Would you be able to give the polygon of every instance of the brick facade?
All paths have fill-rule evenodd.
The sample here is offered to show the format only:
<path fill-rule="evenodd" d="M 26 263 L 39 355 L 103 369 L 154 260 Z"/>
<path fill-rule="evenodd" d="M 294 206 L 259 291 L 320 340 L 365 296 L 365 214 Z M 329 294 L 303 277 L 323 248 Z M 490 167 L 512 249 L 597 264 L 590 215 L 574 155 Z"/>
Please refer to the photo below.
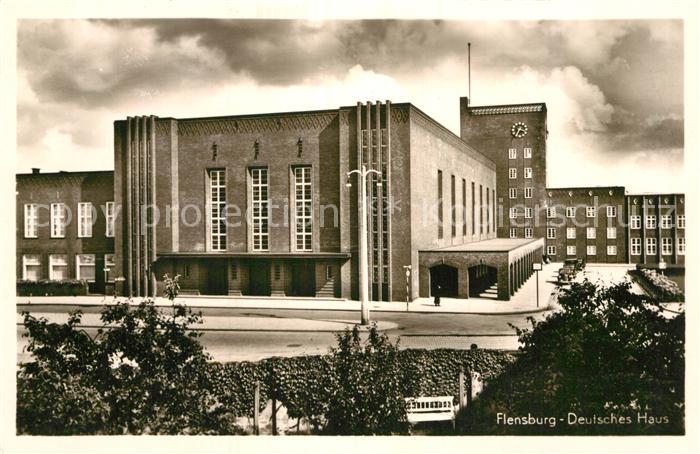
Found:
<path fill-rule="evenodd" d="M 38 277 L 42 279 L 50 279 L 49 260 L 51 255 L 65 255 L 67 260 L 67 279 L 77 279 L 77 266 L 76 262 L 78 254 L 86 254 L 95 255 L 95 279 L 89 282 L 90 292 L 104 293 L 105 281 L 104 266 L 105 254 L 114 254 L 114 237 L 106 237 L 106 226 L 105 209 L 106 203 L 113 201 L 113 171 L 40 173 L 38 169 L 35 173 L 16 175 L 16 182 L 16 270 L 18 279 L 23 279 L 23 256 L 28 255 L 39 255 L 41 270 Z M 91 235 L 87 237 L 78 237 L 78 204 L 82 202 L 91 202 L 93 206 L 94 223 Z M 51 234 L 51 204 L 65 204 L 65 233 L 58 238 Z M 37 206 L 37 228 L 35 237 L 25 237 L 25 207 L 29 203 Z M 116 274 L 112 272 L 107 279 L 113 278 Z"/>
<path fill-rule="evenodd" d="M 465 97 L 460 99 L 460 137 L 455 135 L 410 103 L 370 102 L 327 110 L 199 118 L 130 117 L 114 122 L 114 172 L 85 172 L 17 175 L 17 275 L 23 277 L 23 255 L 41 255 L 41 278 L 48 278 L 48 254 L 68 254 L 70 277 L 76 277 L 76 254 L 95 254 L 96 278 L 90 290 L 104 289 L 104 254 L 114 254 L 115 264 L 110 274 L 120 295 L 160 295 L 163 274 L 181 275 L 182 293 L 359 298 L 360 185 L 358 177 L 347 172 L 364 167 L 380 173 L 367 180 L 370 298 L 376 300 L 402 301 L 431 294 L 430 275 L 447 260 L 456 265 L 455 292 L 464 298 L 497 278 L 499 298 L 506 299 L 529 275 L 531 264 L 546 256 L 557 261 L 578 257 L 592 263 L 628 263 L 684 265 L 684 236 L 684 194 L 627 195 L 623 187 L 546 188 L 547 110 L 543 103 L 496 106 L 470 106 Z M 24 204 L 63 202 L 76 214 L 78 202 L 92 202 L 96 207 L 115 201 L 115 238 L 106 238 L 104 210 L 98 210 L 92 238 L 77 238 L 77 222 L 70 224 L 64 238 L 51 238 L 48 227 L 39 227 L 37 238 L 24 237 Z M 496 239 L 531 240 L 525 258 L 470 252 L 468 245 Z M 39 211 L 39 224 L 48 224 L 49 208 Z M 631 216 L 641 216 L 641 228 L 628 227 Z M 656 223 L 646 228 L 647 216 L 656 216 Z M 556 216 L 549 219 L 546 208 L 554 209 Z M 258 214 L 268 213 L 267 224 Z M 577 208 L 568 217 L 567 207 Z"/>

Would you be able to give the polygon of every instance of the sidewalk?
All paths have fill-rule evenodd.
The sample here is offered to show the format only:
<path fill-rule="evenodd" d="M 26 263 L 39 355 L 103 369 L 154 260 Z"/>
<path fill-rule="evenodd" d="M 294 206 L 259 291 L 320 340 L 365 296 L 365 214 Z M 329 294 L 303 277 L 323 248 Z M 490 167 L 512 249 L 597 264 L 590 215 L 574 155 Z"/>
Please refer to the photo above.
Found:
<path fill-rule="evenodd" d="M 391 302 L 371 302 L 370 310 L 377 312 L 447 313 L 490 315 L 523 314 L 545 311 L 551 306 L 550 296 L 555 287 L 554 282 L 558 268 L 557 264 L 547 264 L 539 274 L 539 305 L 536 296 L 536 272 L 530 277 L 509 301 L 502 301 L 484 298 L 457 299 L 441 297 L 441 306 L 435 307 L 431 298 L 419 298 L 409 303 L 395 301 Z M 355 300 L 288 297 L 284 298 L 266 297 L 195 296 L 183 295 L 176 298 L 176 303 L 195 308 L 226 308 L 304 310 L 360 311 L 360 302 Z M 58 297 L 36 296 L 32 297 L 17 297 L 17 303 L 22 309 L 26 305 L 60 305 L 101 306 L 114 303 L 115 299 L 111 297 L 96 296 Z M 158 297 L 155 305 L 166 307 L 171 304 L 166 298 Z M 133 301 L 136 305 L 141 298 L 134 298 Z"/>
<path fill-rule="evenodd" d="M 252 317 L 248 316 L 240 317 L 230 317 L 206 316 L 200 325 L 192 325 L 192 328 L 201 331 L 222 331 L 291 332 L 341 332 L 347 329 L 351 329 L 357 324 L 357 320 L 315 320 L 296 318 Z M 82 315 L 80 326 L 86 328 L 96 328 L 104 326 L 98 313 L 87 313 Z M 66 323 L 69 313 L 31 312 L 35 318 L 44 317 L 55 323 Z M 398 328 L 398 323 L 387 321 L 377 321 L 378 330 L 389 330 Z M 21 314 L 16 314 L 16 322 L 18 326 L 23 326 L 23 318 Z"/>

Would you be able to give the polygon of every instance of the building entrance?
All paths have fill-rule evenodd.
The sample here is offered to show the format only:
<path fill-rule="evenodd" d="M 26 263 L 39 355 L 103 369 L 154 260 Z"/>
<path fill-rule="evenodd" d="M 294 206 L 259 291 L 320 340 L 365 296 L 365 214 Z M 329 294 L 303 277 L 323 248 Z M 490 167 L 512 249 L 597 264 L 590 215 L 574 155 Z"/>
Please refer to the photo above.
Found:
<path fill-rule="evenodd" d="M 315 296 L 316 285 L 314 261 L 310 260 L 294 260 L 291 264 L 291 275 L 292 279 L 291 292 L 291 296 Z"/>
<path fill-rule="evenodd" d="M 207 276 L 206 283 L 206 287 L 203 293 L 207 295 L 225 295 L 228 293 L 227 272 L 227 261 L 224 259 L 212 259 L 206 261 L 206 272 Z"/>
<path fill-rule="evenodd" d="M 249 286 L 247 295 L 256 296 L 270 296 L 271 292 L 270 277 L 270 262 L 267 260 L 251 260 L 249 266 Z"/>
<path fill-rule="evenodd" d="M 458 297 L 458 269 L 448 265 L 438 265 L 430 268 L 431 296 L 452 297 Z"/>

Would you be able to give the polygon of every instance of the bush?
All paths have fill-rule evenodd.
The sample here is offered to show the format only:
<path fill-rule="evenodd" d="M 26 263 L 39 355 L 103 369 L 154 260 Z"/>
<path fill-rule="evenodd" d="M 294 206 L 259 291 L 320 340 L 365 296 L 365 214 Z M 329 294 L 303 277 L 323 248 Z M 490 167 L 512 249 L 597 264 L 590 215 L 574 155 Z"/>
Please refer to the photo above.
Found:
<path fill-rule="evenodd" d="M 357 327 L 338 336 L 338 347 L 332 350 L 333 373 L 330 382 L 331 396 L 325 415 L 327 422 L 327 429 L 330 433 L 345 435 L 382 435 L 407 433 L 408 427 L 404 397 L 401 391 L 401 370 L 399 366 L 397 346 L 390 343 L 386 335 L 380 335 L 374 324 L 370 329 L 367 341 L 362 341 Z"/>
<path fill-rule="evenodd" d="M 638 266 L 636 271 L 630 273 L 640 284 L 647 291 L 656 298 L 663 302 L 678 302 L 686 300 L 684 294 L 676 282 L 663 275 L 658 273 L 655 269 L 651 269 Z"/>
<path fill-rule="evenodd" d="M 465 434 L 684 434 L 684 314 L 668 320 L 664 315 L 657 301 L 630 292 L 630 284 L 626 282 L 604 288 L 585 280 L 561 292 L 559 302 L 563 310 L 548 315 L 543 321 L 537 322 L 531 319 L 532 329 L 517 330 L 522 346 L 518 360 L 487 387 L 473 405 L 460 415 L 459 428 Z M 554 428 L 544 424 L 516 425 L 498 424 L 498 413 L 520 417 L 556 417 Z M 587 418 L 615 416 L 617 424 L 604 423 L 568 424 L 569 413 Z M 648 416 L 661 417 L 661 423 L 650 423 Z"/>
<path fill-rule="evenodd" d="M 88 285 L 86 281 L 82 280 L 67 280 L 59 281 L 42 279 L 38 281 L 18 280 L 16 286 L 17 296 L 83 296 L 88 294 Z"/>
<path fill-rule="evenodd" d="M 160 312 L 151 300 L 145 300 L 136 307 L 121 302 L 103 309 L 101 320 L 106 327 L 99 329 L 94 337 L 77 327 L 82 315 L 78 312 L 71 313 L 67 324 L 50 323 L 44 318 L 37 319 L 25 312 L 24 321 L 30 341 L 27 349 L 33 354 L 33 361 L 21 364 L 18 372 L 17 433 L 50 435 L 67 434 L 220 434 L 235 433 L 238 429 L 232 424 L 233 416 L 213 392 L 207 371 L 207 356 L 198 340 L 200 333 L 188 329 L 201 321 L 201 316 L 182 306 L 174 305 L 170 315 Z"/>

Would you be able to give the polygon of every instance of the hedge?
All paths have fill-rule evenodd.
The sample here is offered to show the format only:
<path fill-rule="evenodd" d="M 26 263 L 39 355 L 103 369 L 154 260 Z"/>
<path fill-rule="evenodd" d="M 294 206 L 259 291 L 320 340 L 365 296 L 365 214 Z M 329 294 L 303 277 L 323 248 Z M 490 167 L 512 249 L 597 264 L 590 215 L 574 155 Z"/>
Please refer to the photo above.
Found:
<path fill-rule="evenodd" d="M 17 296 L 83 296 L 88 294 L 88 285 L 86 281 L 82 280 L 64 280 L 60 281 L 43 279 L 38 281 L 18 280 L 16 287 Z"/>
<path fill-rule="evenodd" d="M 683 292 L 676 283 L 667 277 L 659 273 L 654 269 L 642 267 L 638 265 L 634 271 L 630 271 L 629 273 L 645 291 L 651 294 L 651 296 L 662 302 L 681 302 L 685 300 L 685 296 Z"/>
<path fill-rule="evenodd" d="M 289 416 L 293 418 L 305 417 L 314 419 L 323 414 L 330 398 L 327 383 L 332 374 L 332 358 L 328 355 L 265 359 L 259 362 L 210 363 L 208 372 L 213 385 L 213 390 L 230 410 L 238 416 L 253 416 L 255 382 L 259 382 L 261 390 L 261 411 L 273 396 L 286 408 Z M 418 350 L 409 349 L 399 351 L 400 366 L 403 372 L 402 393 L 404 397 L 447 395 L 458 395 L 459 387 L 458 378 L 460 373 L 479 372 L 484 380 L 490 380 L 498 376 L 515 358 L 513 354 L 494 350 L 454 350 L 450 349 Z"/>

